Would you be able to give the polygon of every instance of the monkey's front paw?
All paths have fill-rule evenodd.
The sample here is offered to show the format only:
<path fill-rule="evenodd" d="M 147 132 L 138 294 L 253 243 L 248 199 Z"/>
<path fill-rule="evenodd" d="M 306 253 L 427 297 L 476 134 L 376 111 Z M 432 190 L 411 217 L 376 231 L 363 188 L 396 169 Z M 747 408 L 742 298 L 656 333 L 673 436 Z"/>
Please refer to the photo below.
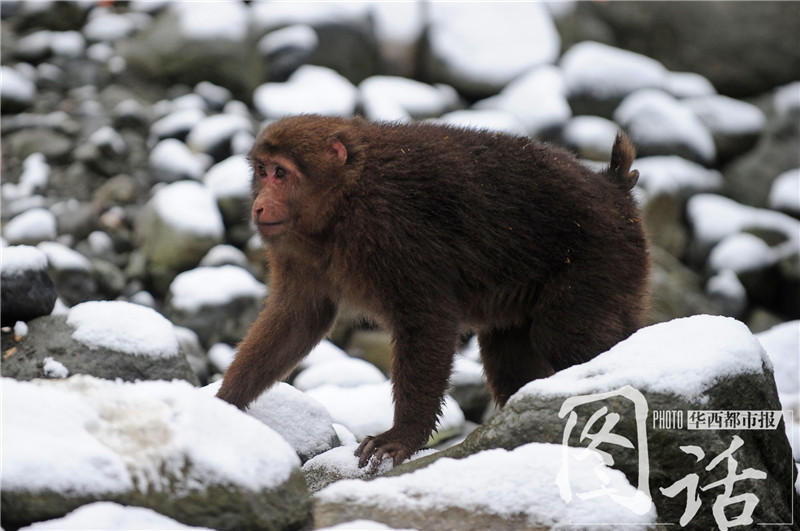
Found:
<path fill-rule="evenodd" d="M 413 447 L 392 435 L 390 430 L 378 436 L 369 436 L 363 439 L 361 443 L 354 453 L 359 459 L 358 467 L 362 468 L 368 464 L 371 458 L 374 458 L 369 472 L 375 473 L 377 469 L 384 457 L 391 457 L 395 466 L 397 466 L 409 457 L 417 448 Z"/>

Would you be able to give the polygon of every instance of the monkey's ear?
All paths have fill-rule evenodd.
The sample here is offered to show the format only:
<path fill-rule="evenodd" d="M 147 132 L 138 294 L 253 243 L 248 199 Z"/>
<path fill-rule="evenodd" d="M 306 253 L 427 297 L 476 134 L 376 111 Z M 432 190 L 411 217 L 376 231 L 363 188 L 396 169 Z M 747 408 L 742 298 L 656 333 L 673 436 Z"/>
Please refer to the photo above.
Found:
<path fill-rule="evenodd" d="M 340 162 L 343 166 L 347 162 L 348 156 L 347 149 L 343 143 L 338 139 L 332 139 L 330 146 L 336 157 Z"/>

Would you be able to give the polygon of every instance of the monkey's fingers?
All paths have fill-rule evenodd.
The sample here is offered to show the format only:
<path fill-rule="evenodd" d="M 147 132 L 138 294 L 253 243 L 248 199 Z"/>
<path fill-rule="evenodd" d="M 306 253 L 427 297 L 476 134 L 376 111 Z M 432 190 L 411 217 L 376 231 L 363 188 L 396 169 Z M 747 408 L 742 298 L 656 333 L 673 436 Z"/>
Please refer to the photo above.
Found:
<path fill-rule="evenodd" d="M 371 436 L 367 436 L 362 441 L 358 447 L 354 452 L 355 456 L 359 457 L 358 467 L 363 468 L 369 462 L 370 458 L 375 452 L 375 437 Z"/>

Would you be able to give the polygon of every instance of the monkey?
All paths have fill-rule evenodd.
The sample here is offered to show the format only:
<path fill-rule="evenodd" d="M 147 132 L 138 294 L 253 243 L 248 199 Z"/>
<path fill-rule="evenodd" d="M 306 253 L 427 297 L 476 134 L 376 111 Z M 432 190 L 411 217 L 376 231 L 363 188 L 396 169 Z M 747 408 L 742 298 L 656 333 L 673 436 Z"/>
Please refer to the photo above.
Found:
<path fill-rule="evenodd" d="M 631 193 L 639 172 L 630 170 L 636 151 L 622 131 L 617 135 L 606 171 L 592 171 L 566 150 L 521 136 L 420 122 L 411 124 L 371 123 L 359 117 L 350 119 L 301 114 L 275 121 L 260 132 L 249 155 L 253 171 L 252 219 L 266 245 L 270 291 L 265 306 L 238 347 L 238 353 L 225 375 L 218 397 L 243 409 L 269 386 L 285 376 L 325 336 L 342 304 L 361 310 L 391 331 L 393 342 L 391 374 L 394 405 L 393 425 L 388 431 L 362 440 L 355 452 L 361 468 L 390 457 L 398 465 L 427 442 L 440 414 L 460 333 L 469 328 L 477 334 L 484 371 L 493 399 L 501 407 L 525 383 L 590 359 L 639 329 L 646 303 L 649 260 L 641 219 Z"/>

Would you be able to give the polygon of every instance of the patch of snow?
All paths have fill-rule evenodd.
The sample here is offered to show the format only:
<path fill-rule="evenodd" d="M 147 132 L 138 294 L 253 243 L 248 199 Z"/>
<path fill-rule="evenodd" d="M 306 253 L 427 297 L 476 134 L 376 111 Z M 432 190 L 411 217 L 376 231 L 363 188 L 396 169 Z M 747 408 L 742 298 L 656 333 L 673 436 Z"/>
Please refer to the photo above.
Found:
<path fill-rule="evenodd" d="M 26 336 L 28 332 L 28 325 L 23 321 L 17 321 L 14 325 L 13 332 L 15 339 L 20 338 L 20 339 Z"/>
<path fill-rule="evenodd" d="M 23 59 L 36 59 L 46 55 L 50 52 L 51 40 L 51 32 L 47 30 L 35 31 L 24 36 L 19 39 L 16 44 L 16 54 Z"/>
<path fill-rule="evenodd" d="M 563 138 L 567 145 L 576 147 L 580 154 L 602 156 L 604 160 L 609 160 L 616 136 L 619 131 L 619 126 L 610 120 L 597 116 L 576 116 L 569 120 L 562 131 Z"/>
<path fill-rule="evenodd" d="M 200 179 L 206 167 L 204 158 L 195 154 L 182 142 L 173 138 L 168 138 L 159 142 L 150 152 L 149 161 L 150 167 L 159 178 L 167 180 L 174 180 L 185 178 Z"/>
<path fill-rule="evenodd" d="M 480 354 L 480 347 L 478 339 L 476 335 L 473 335 L 469 340 L 465 346 L 458 352 L 458 355 L 467 359 L 480 363 L 481 359 Z"/>
<path fill-rule="evenodd" d="M 686 145 L 705 162 L 712 162 L 716 156 L 716 148 L 710 131 L 700 120 L 691 109 L 661 90 L 643 89 L 631 94 L 624 99 L 614 112 L 614 120 L 625 127 L 635 144 L 671 144 Z"/>
<path fill-rule="evenodd" d="M 757 228 L 773 230 L 784 234 L 789 240 L 772 248 L 780 256 L 796 251 L 800 240 L 800 221 L 785 214 L 767 209 L 762 209 L 740 204 L 728 198 L 712 194 L 699 194 L 690 198 L 687 203 L 687 216 L 694 232 L 695 237 L 702 245 L 711 246 L 729 235 L 737 233 L 749 228 Z"/>
<path fill-rule="evenodd" d="M 268 295 L 266 286 L 254 278 L 247 270 L 237 266 L 225 265 L 218 267 L 200 267 L 178 274 L 170 285 L 169 290 L 170 303 L 173 307 L 190 312 L 197 312 L 204 306 L 217 306 L 226 304 L 239 297 L 261 299 Z"/>
<path fill-rule="evenodd" d="M 92 231 L 87 238 L 88 243 L 92 253 L 96 255 L 106 255 L 112 253 L 114 248 L 113 240 L 109 234 L 103 231 Z"/>
<path fill-rule="evenodd" d="M 69 376 L 69 370 L 60 362 L 48 356 L 43 359 L 43 373 L 46 378 L 65 378 Z"/>
<path fill-rule="evenodd" d="M 350 359 L 350 356 L 344 351 L 325 338 L 321 342 L 320 341 L 298 365 L 298 369 L 305 369 L 312 366 L 333 361 L 338 361 Z"/>
<path fill-rule="evenodd" d="M 341 424 L 335 422 L 331 424 L 335 431 L 340 442 L 344 446 L 357 445 L 357 440 L 355 436 L 348 428 Z"/>
<path fill-rule="evenodd" d="M 339 477 L 358 478 L 369 478 L 377 474 L 385 473 L 393 468 L 393 464 L 391 459 L 386 459 L 382 460 L 377 469 L 376 474 L 372 473 L 370 467 L 358 468 L 358 458 L 353 454 L 358 445 L 357 442 L 349 445 L 339 446 L 314 457 L 306 462 L 303 466 L 303 470 L 307 473 L 312 470 L 317 469 L 322 469 L 334 473 Z"/>
<path fill-rule="evenodd" d="M 772 368 L 770 362 L 761 345 L 744 324 L 732 318 L 719 316 L 697 315 L 654 325 L 641 329 L 609 350 L 588 362 L 565 369 L 547 378 L 531 381 L 509 400 L 517 400 L 525 394 L 534 393 L 552 396 L 577 395 L 608 391 L 629 385 L 641 391 L 670 393 L 690 399 L 703 398 L 703 393 L 722 378 L 749 373 L 762 374 L 764 367 Z M 641 359 L 648 359 L 648 364 L 642 364 Z"/>
<path fill-rule="evenodd" d="M 795 214 L 800 214 L 800 168 L 794 168 L 783 173 L 776 177 L 772 184 L 768 200 L 769 207 L 773 209 L 782 210 Z"/>
<path fill-rule="evenodd" d="M 53 31 L 50 36 L 50 48 L 55 55 L 72 58 L 77 58 L 82 56 L 86 48 L 86 42 L 82 34 L 76 31 Z"/>
<path fill-rule="evenodd" d="M 293 48 L 310 51 L 314 50 L 319 43 L 319 39 L 315 30 L 310 26 L 303 24 L 295 24 L 271 32 L 265 35 L 258 43 L 258 50 L 263 55 L 269 55 L 279 50 L 287 48 Z"/>
<path fill-rule="evenodd" d="M 57 298 L 54 305 L 51 315 L 68 315 L 69 309 L 63 302 L 60 298 Z"/>
<path fill-rule="evenodd" d="M 434 511 L 438 513 L 456 509 L 472 514 L 490 514 L 500 518 L 528 519 L 521 526 L 563 526 L 607 523 L 652 523 L 656 521 L 656 513 L 651 501 L 632 486 L 620 471 L 606 467 L 598 454 L 590 450 L 543 443 L 529 443 L 510 451 L 499 449 L 486 450 L 462 459 L 442 458 L 422 469 L 396 477 L 378 478 L 366 481 L 356 479 L 339 481 L 314 494 L 317 503 L 343 503 L 379 507 L 384 510 L 411 512 Z M 555 481 L 565 460 L 569 465 L 568 487 L 573 494 L 571 502 L 565 502 Z M 635 500 L 636 512 L 605 496 L 581 496 L 574 493 L 596 492 L 601 489 L 623 498 Z M 586 456 L 592 459 L 587 465 Z"/>
<path fill-rule="evenodd" d="M 224 234 L 224 224 L 215 200 L 210 190 L 200 183 L 192 181 L 179 181 L 163 187 L 154 196 L 152 200 L 159 217 L 168 224 L 190 234 L 205 236 L 221 239 Z"/>
<path fill-rule="evenodd" d="M 47 256 L 49 265 L 52 269 L 63 271 L 83 271 L 87 272 L 91 271 L 91 263 L 84 255 L 58 242 L 41 242 L 36 247 Z"/>
<path fill-rule="evenodd" d="M 359 385 L 385 382 L 386 378 L 380 370 L 372 364 L 357 358 L 347 358 L 313 365 L 301 371 L 294 379 L 293 385 L 302 391 L 306 391 L 322 385 L 329 384 L 344 387 L 354 387 Z"/>
<path fill-rule="evenodd" d="M 87 58 L 97 63 L 108 63 L 114 55 L 114 49 L 108 44 L 104 42 L 99 42 L 88 47 L 86 51 Z"/>
<path fill-rule="evenodd" d="M 473 108 L 488 110 L 499 110 L 511 113 L 521 121 L 529 134 L 535 135 L 549 129 L 563 124 L 571 117 L 572 113 L 566 98 L 566 89 L 561 71 L 553 66 L 547 65 L 532 70 L 520 76 L 511 82 L 497 95 L 480 101 L 475 104 Z"/>
<path fill-rule="evenodd" d="M 794 112 L 800 111 L 800 81 L 796 81 L 778 88 L 775 92 L 773 98 L 773 105 L 777 115 L 782 117 Z"/>
<path fill-rule="evenodd" d="M 729 301 L 735 301 L 736 308 L 740 311 L 744 310 L 747 304 L 747 295 L 746 290 L 735 272 L 729 269 L 725 269 L 710 277 L 706 285 L 705 290 L 708 295 L 713 298 L 717 297 Z"/>
<path fill-rule="evenodd" d="M 236 2 L 203 2 L 195 3 L 171 2 L 170 7 L 178 16 L 178 29 L 187 40 L 208 41 L 218 40 L 240 42 L 244 41 L 247 35 L 249 20 L 248 8 L 243 4 Z"/>
<path fill-rule="evenodd" d="M 445 114 L 439 118 L 431 121 L 435 123 L 439 123 L 461 128 L 493 131 L 503 133 L 520 136 L 527 136 L 528 132 L 524 124 L 511 112 L 499 110 L 483 110 L 469 109 L 467 110 L 458 110 Z"/>
<path fill-rule="evenodd" d="M 424 6 L 417 2 L 369 2 L 369 9 L 370 15 L 373 22 L 376 36 L 378 40 L 388 51 L 401 47 L 414 45 L 424 29 Z"/>
<path fill-rule="evenodd" d="M 481 384 L 486 381 L 483 371 L 483 364 L 458 354 L 454 359 L 452 373 L 450 379 L 450 385 L 455 386 Z"/>
<path fill-rule="evenodd" d="M 711 191 L 721 189 L 723 182 L 723 176 L 719 171 L 706 168 L 694 162 L 673 155 L 671 156 L 655 156 L 639 158 L 634 161 L 632 168 L 638 170 L 640 174 L 638 185 L 642 188 L 651 196 L 662 194 L 675 195 Z"/>
<path fill-rule="evenodd" d="M 680 99 L 708 96 L 716 94 L 716 90 L 707 78 L 699 74 L 692 72 L 668 72 L 663 88 L 674 97 Z"/>
<path fill-rule="evenodd" d="M 455 105 L 458 100 L 458 95 L 453 88 L 446 85 L 431 85 L 407 78 L 392 76 L 373 76 L 362 81 L 358 88 L 361 94 L 362 102 L 366 105 L 376 102 L 390 102 L 397 105 L 410 116 L 416 118 L 441 115 L 446 109 Z"/>
<path fill-rule="evenodd" d="M 210 167 L 203 178 L 203 182 L 211 191 L 215 198 L 240 198 L 245 199 L 250 197 L 251 193 L 252 169 L 245 155 L 234 155 Z"/>
<path fill-rule="evenodd" d="M 800 350 L 800 321 L 794 320 L 777 325 L 764 332 L 757 334 L 757 338 L 763 346 L 772 362 L 778 393 L 783 396 L 800 394 Z M 794 420 L 800 423 L 800 418 Z"/>
<path fill-rule="evenodd" d="M 236 353 L 236 349 L 225 343 L 217 343 L 208 350 L 208 359 L 212 366 L 220 373 L 224 374 L 235 358 Z"/>
<path fill-rule="evenodd" d="M 150 129 L 150 137 L 154 139 L 159 139 L 176 136 L 188 132 L 198 123 L 205 118 L 205 114 L 202 109 L 194 108 L 183 109 L 175 110 L 153 123 Z"/>
<path fill-rule="evenodd" d="M 770 266 L 776 261 L 777 257 L 775 253 L 763 239 L 748 233 L 735 233 L 727 236 L 718 242 L 712 249 L 707 261 L 708 265 L 713 272 L 728 269 L 738 273 Z"/>
<path fill-rule="evenodd" d="M 712 133 L 735 134 L 759 134 L 764 129 L 766 118 L 763 112 L 756 106 L 746 102 L 720 95 L 712 95 L 685 99 L 683 102 L 700 120 Z"/>
<path fill-rule="evenodd" d="M 90 135 L 87 142 L 99 147 L 108 146 L 117 154 L 123 154 L 127 149 L 127 144 L 121 135 L 114 129 L 108 126 L 105 126 L 100 128 Z"/>
<path fill-rule="evenodd" d="M 404 531 L 417 531 L 410 528 L 399 529 L 390 527 L 381 523 L 369 520 L 360 519 L 323 528 L 319 528 L 318 531 L 381 531 L 385 530 Z M 381 6 L 385 4 L 377 4 Z"/>
<path fill-rule="evenodd" d="M 233 155 L 247 155 L 250 151 L 255 142 L 255 138 L 253 134 L 243 131 L 239 131 L 231 138 L 231 151 Z M 226 105 L 227 109 L 231 105 Z M 239 102 L 230 102 L 234 104 Z"/>
<path fill-rule="evenodd" d="M 35 492 L 44 490 L 67 491 L 88 496 L 121 493 L 136 488 L 143 492 L 168 490 L 167 475 L 177 479 L 186 488 L 203 488 L 215 485 L 235 484 L 252 491 L 273 488 L 285 482 L 300 463 L 293 449 L 273 430 L 183 381 L 115 382 L 79 375 L 66 380 L 21 382 L 4 377 L 2 407 L 4 427 L 2 434 L 3 488 Z"/>
<path fill-rule="evenodd" d="M 200 96 L 207 104 L 216 108 L 220 108 L 230 101 L 232 97 L 231 91 L 222 86 L 214 84 L 208 81 L 201 81 L 194 86 L 194 93 Z"/>
<path fill-rule="evenodd" d="M 179 345 L 172 323 L 151 308 L 122 301 L 92 301 L 79 304 L 70 309 L 66 321 L 74 330 L 72 338 L 90 348 L 105 348 L 132 355 L 156 358 L 167 358 L 179 355 Z"/>
<path fill-rule="evenodd" d="M 181 530 L 212 531 L 207 528 L 188 526 L 147 508 L 142 507 L 126 506 L 111 502 L 96 502 L 82 506 L 63 517 L 46 521 L 38 522 L 20 529 L 20 531 L 54 531 L 100 529 L 107 531 L 123 531 L 132 529 L 141 530 Z"/>
<path fill-rule="evenodd" d="M 90 12 L 89 19 L 82 31 L 87 40 L 94 41 L 114 41 L 125 37 L 131 34 L 138 28 L 134 18 L 123 14 L 114 13 L 107 9 L 103 8 L 95 8 Z"/>
<path fill-rule="evenodd" d="M 25 242 L 37 242 L 56 239 L 57 233 L 57 224 L 56 219 L 52 212 L 44 208 L 33 208 L 16 216 L 6 223 L 3 228 L 5 237 L 10 243 Z"/>
<path fill-rule="evenodd" d="M 237 114 L 219 114 L 202 119 L 192 128 L 187 137 L 186 142 L 189 148 L 195 151 L 206 152 L 226 139 L 228 139 L 238 132 L 252 132 L 252 125 L 249 119 Z"/>
<path fill-rule="evenodd" d="M 298 24 L 314 25 L 321 24 L 364 22 L 368 16 L 369 3 L 353 2 L 338 3 L 318 2 L 257 2 L 252 5 L 250 12 L 254 25 L 261 30 Z"/>
<path fill-rule="evenodd" d="M 47 269 L 48 265 L 48 260 L 46 255 L 36 247 L 24 245 L 3 246 L 0 252 L 0 264 L 3 276 L 20 274 L 26 271 L 42 271 Z"/>
<path fill-rule="evenodd" d="M 276 118 L 299 114 L 318 114 L 334 116 L 351 116 L 355 110 L 359 91 L 345 78 L 333 70 L 321 66 L 305 65 L 294 72 L 285 83 L 267 83 L 257 87 L 253 94 L 254 105 L 261 115 L 267 118 Z"/>
<path fill-rule="evenodd" d="M 142 290 L 135 293 L 129 297 L 129 302 L 152 308 L 155 308 L 156 304 L 155 300 L 152 294 L 146 291 Z"/>
<path fill-rule="evenodd" d="M 516 3 L 506 4 L 500 9 L 490 3 L 437 3 L 428 5 L 429 24 L 427 29 L 431 53 L 443 63 L 442 67 L 456 77 L 479 83 L 501 87 L 531 68 L 556 61 L 560 48 L 560 38 L 547 9 L 537 3 Z"/>
<path fill-rule="evenodd" d="M 560 64 L 567 93 L 570 97 L 584 95 L 589 95 L 599 99 L 618 99 L 643 88 L 660 88 L 665 85 L 668 73 L 666 69 L 660 62 L 640 54 L 591 41 L 584 41 L 574 45 L 561 56 Z"/>
<path fill-rule="evenodd" d="M 241 250 L 231 245 L 217 245 L 210 249 L 200 261 L 199 266 L 205 266 L 212 267 L 224 265 L 235 265 L 243 268 L 247 268 L 247 257 Z"/>

